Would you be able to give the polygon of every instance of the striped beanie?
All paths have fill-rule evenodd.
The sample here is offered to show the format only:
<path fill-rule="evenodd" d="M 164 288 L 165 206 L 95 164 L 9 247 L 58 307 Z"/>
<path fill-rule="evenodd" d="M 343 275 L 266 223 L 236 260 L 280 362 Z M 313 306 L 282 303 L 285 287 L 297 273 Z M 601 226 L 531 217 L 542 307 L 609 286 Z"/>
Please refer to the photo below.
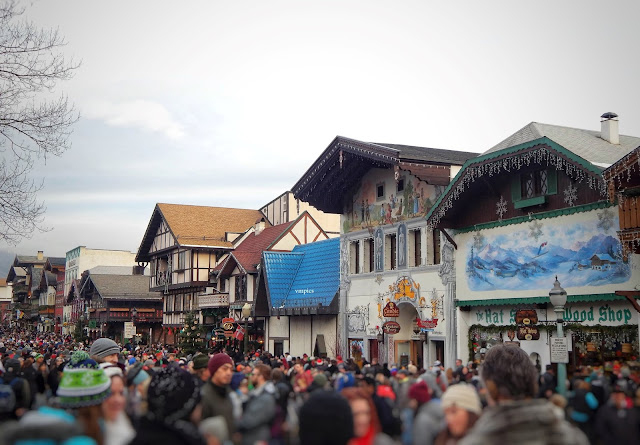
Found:
<path fill-rule="evenodd" d="M 111 383 L 110 379 L 102 368 L 83 351 L 76 351 L 72 354 L 71 361 L 64 367 L 62 378 L 60 382 L 57 394 L 61 408 L 74 408 L 97 405 L 109 396 L 110 392 Z"/>

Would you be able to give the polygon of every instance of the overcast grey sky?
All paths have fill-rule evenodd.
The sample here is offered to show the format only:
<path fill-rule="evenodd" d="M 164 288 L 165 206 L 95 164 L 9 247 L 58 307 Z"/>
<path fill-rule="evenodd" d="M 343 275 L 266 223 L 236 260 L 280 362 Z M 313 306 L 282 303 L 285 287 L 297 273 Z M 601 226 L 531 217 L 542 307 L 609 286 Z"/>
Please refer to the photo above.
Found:
<path fill-rule="evenodd" d="M 608 110 L 620 115 L 620 133 L 640 136 L 640 102 L 637 22 L 640 2 L 552 1 L 275 1 L 136 1 L 36 0 L 28 3 L 26 16 L 42 27 L 58 27 L 69 43 L 65 52 L 83 61 L 74 79 L 61 85 L 82 114 L 72 137 L 73 149 L 37 168 L 36 176 L 45 178 L 46 225 L 54 229 L 12 246 L 0 247 L 28 255 L 43 249 L 46 255 L 61 256 L 76 246 L 137 251 L 156 202 L 249 208 L 258 208 L 292 186 L 337 134 L 361 140 L 482 152 L 532 121 L 599 130 L 599 115 Z"/>

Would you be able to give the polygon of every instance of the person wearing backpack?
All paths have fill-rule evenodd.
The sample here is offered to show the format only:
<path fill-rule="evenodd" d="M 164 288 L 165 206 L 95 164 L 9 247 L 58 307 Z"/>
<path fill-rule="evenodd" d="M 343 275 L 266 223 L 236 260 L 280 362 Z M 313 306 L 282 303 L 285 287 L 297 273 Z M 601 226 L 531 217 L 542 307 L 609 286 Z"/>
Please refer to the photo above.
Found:
<path fill-rule="evenodd" d="M 5 373 L 0 378 L 0 385 L 4 385 L 3 388 L 4 393 L 8 394 L 10 389 L 15 399 L 15 404 L 12 411 L 16 418 L 20 418 L 31 406 L 31 396 L 29 383 L 25 379 L 21 377 L 21 365 L 19 359 L 9 359 L 4 362 Z"/>

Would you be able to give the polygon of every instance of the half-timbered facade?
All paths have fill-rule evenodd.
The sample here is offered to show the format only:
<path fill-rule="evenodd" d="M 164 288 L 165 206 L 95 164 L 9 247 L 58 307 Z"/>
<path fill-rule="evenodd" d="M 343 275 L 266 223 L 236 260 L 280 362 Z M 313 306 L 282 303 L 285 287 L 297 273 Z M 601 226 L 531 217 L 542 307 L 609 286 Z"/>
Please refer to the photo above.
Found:
<path fill-rule="evenodd" d="M 377 358 L 390 363 L 412 362 L 422 365 L 429 361 L 442 358 L 446 334 L 442 303 L 445 289 L 441 272 L 441 236 L 427 228 L 424 217 L 442 191 L 466 160 L 478 154 L 391 144 L 374 144 L 337 136 L 292 189 L 295 196 L 322 211 L 341 214 L 340 283 L 340 308 L 338 337 L 331 348 L 333 353 L 356 358 Z M 427 321 L 432 325 L 428 341 L 419 335 L 418 321 Z M 383 308 L 390 302 L 398 305 L 401 311 L 394 317 L 384 317 Z M 386 329 L 396 322 L 401 329 Z"/>
<path fill-rule="evenodd" d="M 239 322 L 243 322 L 241 312 L 243 305 L 248 303 L 254 306 L 258 289 L 258 281 L 262 270 L 261 265 L 263 252 L 285 252 L 290 251 L 296 246 L 327 239 L 328 235 L 309 213 L 305 211 L 293 221 L 266 228 L 265 223 L 258 223 L 244 234 L 234 250 L 213 270 L 212 278 L 215 283 L 213 295 L 227 295 L 230 303 L 228 316 Z M 257 345 L 268 344 L 267 336 L 269 319 L 268 313 L 261 313 L 259 317 L 254 311 L 249 323 L 249 332 L 245 334 Z M 201 304 L 208 304 L 210 295 L 201 295 Z"/>
<path fill-rule="evenodd" d="M 574 365 L 599 364 L 604 360 L 631 355 L 631 342 L 638 337 L 637 317 L 628 301 L 614 292 L 622 286 L 638 280 L 637 266 L 624 257 L 622 247 L 617 237 L 618 213 L 608 199 L 602 169 L 639 146 L 640 138 L 615 134 L 613 139 L 610 119 L 603 115 L 602 132 L 537 123 L 531 123 L 480 156 L 469 160 L 441 195 L 427 216 L 427 224 L 447 235 L 448 269 L 456 279 L 446 297 L 451 308 L 450 319 L 456 319 L 457 341 L 448 352 L 448 357 L 481 361 L 486 348 L 507 338 L 517 342 L 540 368 L 550 363 L 550 337 L 554 334 L 556 316 L 550 303 L 549 292 L 557 279 L 568 294 L 564 317 L 571 335 L 570 371 Z M 534 320 L 532 326 L 524 327 L 520 311 L 527 311 L 527 320 Z"/>
<path fill-rule="evenodd" d="M 235 247 L 234 242 L 250 228 L 265 218 L 260 211 L 252 210 L 170 204 L 157 204 L 154 210 L 137 254 L 136 259 L 139 263 L 149 263 L 151 270 L 149 285 L 150 291 L 162 292 L 164 301 L 163 320 L 167 343 L 175 342 L 175 334 L 181 328 L 185 313 L 192 311 L 200 311 L 199 294 L 205 293 L 211 273 L 216 266 Z M 229 308 L 229 301 L 218 299 L 215 307 Z"/>

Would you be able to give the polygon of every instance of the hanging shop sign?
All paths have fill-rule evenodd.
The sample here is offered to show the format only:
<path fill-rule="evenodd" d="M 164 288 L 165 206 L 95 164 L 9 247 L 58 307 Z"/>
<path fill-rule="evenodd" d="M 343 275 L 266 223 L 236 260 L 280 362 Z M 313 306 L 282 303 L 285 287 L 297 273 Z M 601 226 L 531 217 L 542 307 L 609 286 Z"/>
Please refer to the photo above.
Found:
<path fill-rule="evenodd" d="M 233 318 L 223 318 L 222 321 L 222 326 L 224 330 L 229 331 L 233 330 L 235 321 Z"/>
<path fill-rule="evenodd" d="M 418 327 L 422 329 L 429 329 L 431 330 L 436 328 L 437 327 L 438 319 L 436 318 L 429 320 L 422 320 L 418 318 L 417 321 Z"/>
<path fill-rule="evenodd" d="M 527 310 L 517 310 L 515 316 L 515 320 L 516 324 L 521 325 L 530 325 L 538 323 L 538 317 L 536 309 L 529 309 Z"/>
<path fill-rule="evenodd" d="M 400 312 L 399 308 L 397 304 L 393 302 L 388 302 L 383 309 L 383 317 L 395 318 L 400 316 Z"/>
<path fill-rule="evenodd" d="M 538 340 L 540 337 L 540 332 L 537 326 L 528 326 L 518 326 L 517 331 L 517 338 L 520 340 Z"/>
<path fill-rule="evenodd" d="M 383 332 L 387 334 L 392 335 L 399 333 L 401 328 L 400 324 L 394 321 L 388 321 L 383 324 L 382 328 Z"/>

